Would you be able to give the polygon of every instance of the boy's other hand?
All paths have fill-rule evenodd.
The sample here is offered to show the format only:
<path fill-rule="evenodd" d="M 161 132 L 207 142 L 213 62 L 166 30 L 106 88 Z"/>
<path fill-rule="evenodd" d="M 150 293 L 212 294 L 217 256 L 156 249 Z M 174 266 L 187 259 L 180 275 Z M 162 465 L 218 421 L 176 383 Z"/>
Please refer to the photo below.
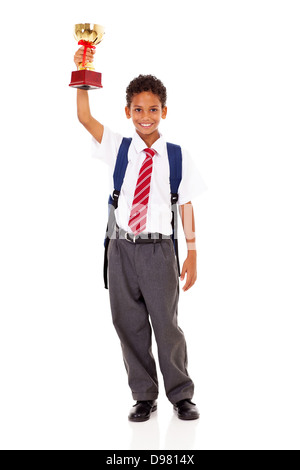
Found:
<path fill-rule="evenodd" d="M 76 52 L 74 56 L 74 61 L 78 69 L 79 65 L 83 62 L 83 58 L 84 48 L 82 45 Z M 92 49 L 88 48 L 87 50 L 86 57 L 86 63 L 91 62 L 93 62 L 96 49 Z"/>
<path fill-rule="evenodd" d="M 180 280 L 183 281 L 186 275 L 186 282 L 182 289 L 183 289 L 184 292 L 190 289 L 195 283 L 197 279 L 197 265 L 196 250 L 195 253 L 191 252 L 189 252 L 188 256 L 185 261 L 183 265 L 181 273 Z"/>

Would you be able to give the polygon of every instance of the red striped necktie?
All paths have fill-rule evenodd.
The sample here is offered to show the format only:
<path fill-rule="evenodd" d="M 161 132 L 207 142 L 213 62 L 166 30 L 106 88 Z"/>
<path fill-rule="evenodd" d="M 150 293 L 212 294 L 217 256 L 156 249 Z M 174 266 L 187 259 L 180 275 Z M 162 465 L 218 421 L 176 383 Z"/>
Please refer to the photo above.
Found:
<path fill-rule="evenodd" d="M 128 224 L 134 234 L 137 235 L 146 229 L 147 214 L 151 180 L 153 164 L 153 157 L 156 151 L 150 148 L 147 148 L 143 151 L 146 153 L 146 157 L 141 167 L 137 181 L 130 215 Z"/>

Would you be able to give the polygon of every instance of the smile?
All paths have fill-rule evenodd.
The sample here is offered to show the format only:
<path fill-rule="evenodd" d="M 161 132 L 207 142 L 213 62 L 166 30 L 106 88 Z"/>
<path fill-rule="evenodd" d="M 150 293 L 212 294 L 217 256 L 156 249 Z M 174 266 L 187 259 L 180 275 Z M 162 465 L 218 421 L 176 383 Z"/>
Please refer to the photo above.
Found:
<path fill-rule="evenodd" d="M 151 124 L 146 124 L 140 123 L 140 125 L 144 128 L 149 128 L 153 125 Z"/>

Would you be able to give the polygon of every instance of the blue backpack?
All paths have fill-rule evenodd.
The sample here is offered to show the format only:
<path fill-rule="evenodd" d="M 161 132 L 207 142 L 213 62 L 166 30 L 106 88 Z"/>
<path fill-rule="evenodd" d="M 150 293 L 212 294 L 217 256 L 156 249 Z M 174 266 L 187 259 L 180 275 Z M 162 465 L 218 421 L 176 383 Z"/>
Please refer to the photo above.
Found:
<path fill-rule="evenodd" d="M 107 253 L 110 239 L 112 238 L 116 227 L 115 212 L 118 206 L 118 201 L 128 163 L 128 150 L 132 140 L 131 138 L 123 138 L 122 142 L 119 149 L 113 175 L 114 189 L 113 193 L 109 197 L 108 203 L 109 209 L 108 214 L 108 221 L 106 233 L 106 237 L 104 243 L 105 250 L 104 261 L 104 280 L 105 288 L 108 289 L 108 281 L 107 277 L 108 265 L 108 258 Z M 182 177 L 182 156 L 181 147 L 175 144 L 167 143 L 167 148 L 170 170 L 170 189 L 172 220 L 172 238 L 177 259 L 178 273 L 180 276 L 180 267 L 178 251 L 177 228 L 177 212 L 178 190 Z"/>

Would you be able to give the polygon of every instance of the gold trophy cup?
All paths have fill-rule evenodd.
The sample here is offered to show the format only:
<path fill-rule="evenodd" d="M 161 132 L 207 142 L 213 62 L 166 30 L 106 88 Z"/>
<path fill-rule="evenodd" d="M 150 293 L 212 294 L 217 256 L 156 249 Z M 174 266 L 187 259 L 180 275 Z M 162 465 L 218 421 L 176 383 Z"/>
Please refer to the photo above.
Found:
<path fill-rule="evenodd" d="M 74 27 L 74 38 L 78 41 L 78 45 L 83 45 L 84 47 L 83 62 L 79 65 L 78 70 L 72 72 L 70 86 L 87 90 L 92 89 L 102 88 L 102 74 L 95 71 L 94 67 L 92 62 L 86 62 L 86 53 L 88 48 L 95 49 L 95 46 L 102 41 L 104 34 L 104 27 L 96 24 L 85 23 L 83 24 L 76 24 Z"/>

